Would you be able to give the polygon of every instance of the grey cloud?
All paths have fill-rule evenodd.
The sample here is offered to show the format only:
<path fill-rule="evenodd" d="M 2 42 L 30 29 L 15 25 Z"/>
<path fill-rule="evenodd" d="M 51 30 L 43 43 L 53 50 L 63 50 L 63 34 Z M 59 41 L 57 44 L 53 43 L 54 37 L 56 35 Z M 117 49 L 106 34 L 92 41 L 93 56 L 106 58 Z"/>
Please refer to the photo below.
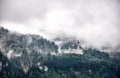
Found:
<path fill-rule="evenodd" d="M 22 33 L 26 33 L 43 34 L 49 38 L 51 39 L 55 38 L 58 34 L 63 33 L 67 34 L 65 35 L 75 36 L 79 39 L 82 39 L 86 41 L 86 45 L 84 46 L 91 46 L 100 49 L 108 46 L 109 45 L 110 49 L 118 49 L 118 47 L 120 44 L 120 33 L 119 35 L 120 27 L 120 21 L 119 23 L 120 17 L 120 8 L 119 10 L 120 4 L 120 0 L 0 0 L 1 5 L 0 9 L 1 13 L 0 15 L 0 19 L 3 23 L 1 25 L 12 30 L 15 30 Z M 19 30 L 19 29 L 23 29 L 24 31 Z"/>
<path fill-rule="evenodd" d="M 41 19 L 44 18 L 45 15 L 48 10 L 48 2 L 45 0 L 6 0 L 2 1 L 4 0 L 0 1 L 2 2 L 2 8 L 0 8 L 1 13 L 1 17 L 0 19 L 2 20 L 6 20 L 15 22 L 19 22 L 23 21 L 22 22 L 27 20 L 31 18 L 35 18 L 33 17 Z"/>

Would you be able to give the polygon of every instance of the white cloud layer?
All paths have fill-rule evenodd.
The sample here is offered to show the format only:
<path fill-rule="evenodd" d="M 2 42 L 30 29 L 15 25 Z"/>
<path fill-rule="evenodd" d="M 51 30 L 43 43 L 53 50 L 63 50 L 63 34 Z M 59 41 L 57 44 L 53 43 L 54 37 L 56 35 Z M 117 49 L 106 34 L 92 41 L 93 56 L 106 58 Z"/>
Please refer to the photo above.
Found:
<path fill-rule="evenodd" d="M 11 30 L 26 34 L 27 33 L 37 34 L 42 35 L 50 39 L 55 38 L 58 34 L 63 33 L 71 36 L 75 36 L 76 38 L 85 40 L 86 41 L 86 45 L 89 46 L 100 49 L 104 47 L 108 47 L 110 49 L 120 49 L 120 32 L 119 34 L 120 28 L 120 24 L 119 20 L 120 20 L 119 14 L 120 10 L 119 9 L 120 5 L 120 1 L 118 0 L 0 0 L 1 5 L 0 6 L 1 7 L 0 10 L 1 11 L 0 18 L 0 25 Z"/>

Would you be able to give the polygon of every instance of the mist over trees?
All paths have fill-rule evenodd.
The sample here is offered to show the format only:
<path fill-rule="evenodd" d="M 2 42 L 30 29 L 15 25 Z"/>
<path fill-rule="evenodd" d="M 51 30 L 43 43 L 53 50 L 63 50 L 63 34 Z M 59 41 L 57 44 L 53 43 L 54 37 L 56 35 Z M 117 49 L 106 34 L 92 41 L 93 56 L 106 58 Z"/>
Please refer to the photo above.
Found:
<path fill-rule="evenodd" d="M 58 51 L 58 47 L 55 43 L 43 38 L 43 37 L 36 35 L 29 35 L 31 34 L 26 35 L 18 34 L 20 33 L 10 32 L 9 30 L 2 28 L 0 28 L 0 43 L 1 47 L 0 54 L 0 78 L 119 78 L 120 76 L 120 64 L 119 53 L 115 54 L 109 54 L 104 52 L 98 51 L 100 50 L 90 48 L 86 49 L 84 49 L 81 47 L 82 48 L 84 52 L 81 56 L 81 54 L 70 53 L 64 54 L 65 53 L 59 54 Z M 69 50 L 69 48 L 77 49 L 77 43 L 79 43 L 79 41 L 74 41 L 72 42 L 63 43 L 62 48 L 63 49 Z M 52 54 L 54 51 L 55 55 Z"/>

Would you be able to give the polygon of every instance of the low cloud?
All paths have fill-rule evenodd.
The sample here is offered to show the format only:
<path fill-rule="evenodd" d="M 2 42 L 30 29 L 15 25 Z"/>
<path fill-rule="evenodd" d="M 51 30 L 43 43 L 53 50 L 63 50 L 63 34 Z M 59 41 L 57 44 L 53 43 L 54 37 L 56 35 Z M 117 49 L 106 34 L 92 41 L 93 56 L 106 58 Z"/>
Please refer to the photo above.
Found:
<path fill-rule="evenodd" d="M 90 47 L 92 47 L 100 49 L 107 48 L 110 50 L 119 50 L 120 42 L 120 32 L 119 34 L 120 28 L 120 24 L 119 20 L 120 20 L 119 14 L 120 12 L 119 8 L 120 2 L 119 0 L 50 0 L 52 1 L 46 0 L 1 0 L 1 5 L 0 12 L 1 10 L 0 19 L 1 25 L 11 30 L 26 34 L 27 33 L 37 34 L 42 35 L 47 38 L 50 39 L 52 39 L 56 37 L 57 35 L 62 33 L 62 34 L 71 36 L 76 37 L 76 38 L 81 40 L 85 40 L 86 43 L 85 46 Z"/>

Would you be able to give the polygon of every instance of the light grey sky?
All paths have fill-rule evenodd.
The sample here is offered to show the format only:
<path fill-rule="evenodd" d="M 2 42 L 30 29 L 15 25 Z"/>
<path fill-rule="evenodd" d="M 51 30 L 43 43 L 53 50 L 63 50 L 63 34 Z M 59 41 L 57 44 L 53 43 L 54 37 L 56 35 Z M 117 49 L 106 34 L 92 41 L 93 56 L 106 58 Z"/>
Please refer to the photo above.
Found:
<path fill-rule="evenodd" d="M 110 47 L 110 49 L 113 49 L 120 48 L 120 32 L 119 34 L 120 28 L 120 21 L 119 23 L 120 17 L 120 0 L 0 0 L 0 26 L 4 26 L 4 27 L 9 29 L 13 31 L 15 31 L 26 34 L 28 33 L 37 34 L 41 35 L 49 39 L 52 39 L 56 37 L 57 35 L 62 33 L 62 34 L 76 37 L 76 38 L 85 40 L 86 42 L 85 46 L 89 46 L 100 49 L 103 47 Z"/>

